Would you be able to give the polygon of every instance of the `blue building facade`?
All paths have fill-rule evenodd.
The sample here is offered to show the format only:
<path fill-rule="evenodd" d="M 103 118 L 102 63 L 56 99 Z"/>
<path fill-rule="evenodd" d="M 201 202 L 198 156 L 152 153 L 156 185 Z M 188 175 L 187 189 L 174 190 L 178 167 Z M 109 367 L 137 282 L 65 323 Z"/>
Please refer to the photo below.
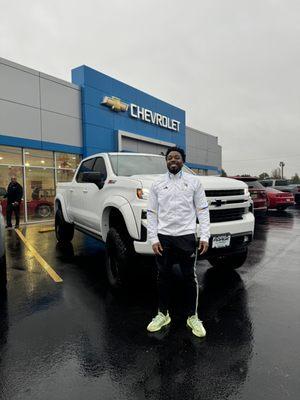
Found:
<path fill-rule="evenodd" d="M 176 144 L 184 149 L 186 145 L 185 130 L 185 111 L 178 108 L 117 80 L 86 66 L 81 66 L 72 70 L 72 82 L 81 87 L 82 128 L 83 132 L 83 157 L 100 152 L 127 150 L 121 143 L 123 137 L 165 147 Z"/>

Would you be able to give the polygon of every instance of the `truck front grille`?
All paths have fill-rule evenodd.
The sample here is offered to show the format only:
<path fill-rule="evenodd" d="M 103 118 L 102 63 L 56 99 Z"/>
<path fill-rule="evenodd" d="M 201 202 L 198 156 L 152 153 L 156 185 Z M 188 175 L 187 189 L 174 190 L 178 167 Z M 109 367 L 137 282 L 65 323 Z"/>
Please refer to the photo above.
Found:
<path fill-rule="evenodd" d="M 211 210 L 209 211 L 210 215 L 210 222 L 212 223 L 229 221 L 240 220 L 242 219 L 244 214 L 246 213 L 246 209 L 244 208 L 232 208 L 234 209 Z"/>
<path fill-rule="evenodd" d="M 205 191 L 206 197 L 216 197 L 231 196 L 235 196 L 244 195 L 244 189 L 235 189 L 233 190 L 207 190 Z"/>

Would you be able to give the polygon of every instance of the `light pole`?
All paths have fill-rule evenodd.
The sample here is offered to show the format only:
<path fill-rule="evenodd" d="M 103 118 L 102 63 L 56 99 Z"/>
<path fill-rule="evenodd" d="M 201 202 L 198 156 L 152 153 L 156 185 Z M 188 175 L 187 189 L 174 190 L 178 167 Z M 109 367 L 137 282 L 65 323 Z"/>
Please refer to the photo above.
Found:
<path fill-rule="evenodd" d="M 285 164 L 282 160 L 279 164 L 279 165 L 281 168 L 281 177 L 283 180 L 283 169 L 285 165 Z"/>

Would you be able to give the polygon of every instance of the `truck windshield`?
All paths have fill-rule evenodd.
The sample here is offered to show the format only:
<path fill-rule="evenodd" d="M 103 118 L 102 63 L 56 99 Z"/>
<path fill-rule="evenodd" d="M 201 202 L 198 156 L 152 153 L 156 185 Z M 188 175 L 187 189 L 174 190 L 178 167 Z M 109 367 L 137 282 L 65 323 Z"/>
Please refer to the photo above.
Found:
<path fill-rule="evenodd" d="M 131 154 L 133 155 L 123 154 L 116 155 L 109 155 L 114 173 L 118 176 L 146 175 L 159 174 L 163 174 L 167 172 L 166 162 L 164 157 L 162 156 Z M 183 165 L 183 171 L 187 173 L 194 174 L 188 167 L 184 166 Z"/>

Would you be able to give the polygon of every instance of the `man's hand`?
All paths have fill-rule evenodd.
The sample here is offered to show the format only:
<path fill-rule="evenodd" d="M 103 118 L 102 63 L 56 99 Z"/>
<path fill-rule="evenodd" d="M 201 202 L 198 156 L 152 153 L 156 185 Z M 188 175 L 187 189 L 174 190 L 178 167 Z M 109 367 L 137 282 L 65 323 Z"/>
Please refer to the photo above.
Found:
<path fill-rule="evenodd" d="M 200 255 L 202 255 L 206 253 L 209 247 L 209 243 L 205 241 L 200 241 L 199 246 Z"/>
<path fill-rule="evenodd" d="M 156 242 L 158 243 L 154 243 L 152 246 L 153 252 L 156 254 L 154 255 L 158 255 L 162 256 L 163 249 L 160 242 Z"/>

